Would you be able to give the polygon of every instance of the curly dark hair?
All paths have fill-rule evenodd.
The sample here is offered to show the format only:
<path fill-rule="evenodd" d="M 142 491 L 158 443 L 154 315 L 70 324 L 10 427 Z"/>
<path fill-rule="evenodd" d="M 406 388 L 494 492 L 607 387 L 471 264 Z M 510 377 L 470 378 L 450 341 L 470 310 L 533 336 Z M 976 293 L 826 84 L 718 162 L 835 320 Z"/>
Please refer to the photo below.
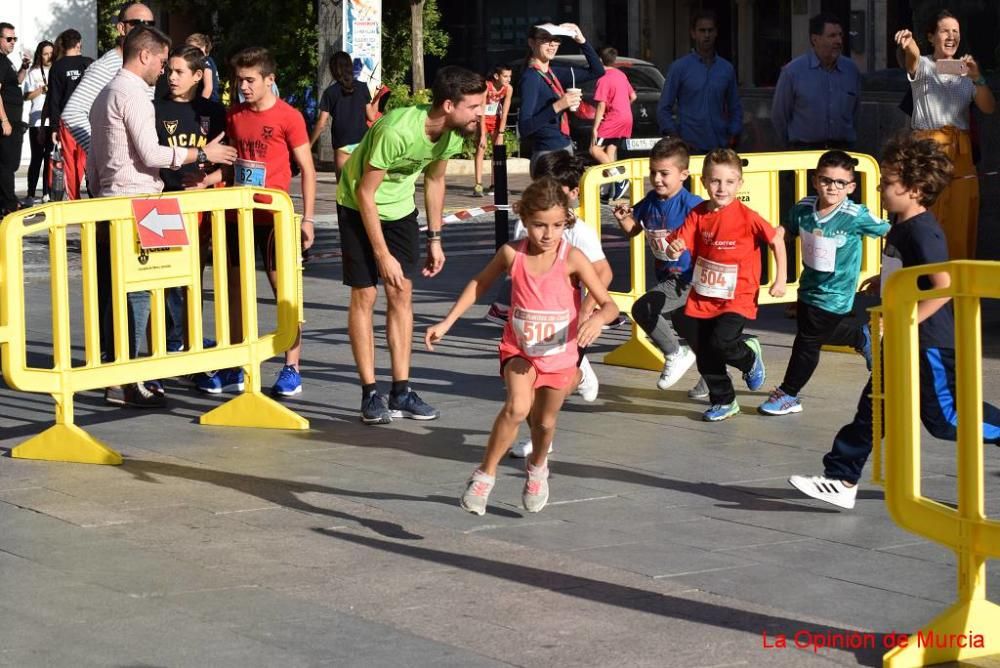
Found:
<path fill-rule="evenodd" d="M 901 184 L 909 190 L 914 190 L 920 193 L 920 205 L 927 207 L 932 206 L 943 190 L 950 185 L 954 168 L 952 162 L 933 139 L 918 139 L 907 133 L 892 139 L 885 148 L 880 163 L 881 170 L 897 176 Z"/>
<path fill-rule="evenodd" d="M 543 176 L 530 184 L 524 191 L 521 198 L 515 205 L 515 211 L 525 223 L 526 228 L 528 218 L 536 213 L 554 208 L 561 207 L 566 213 L 566 226 L 571 227 L 576 222 L 576 217 L 570 207 L 568 196 L 563 190 L 560 182 L 550 176 Z"/>

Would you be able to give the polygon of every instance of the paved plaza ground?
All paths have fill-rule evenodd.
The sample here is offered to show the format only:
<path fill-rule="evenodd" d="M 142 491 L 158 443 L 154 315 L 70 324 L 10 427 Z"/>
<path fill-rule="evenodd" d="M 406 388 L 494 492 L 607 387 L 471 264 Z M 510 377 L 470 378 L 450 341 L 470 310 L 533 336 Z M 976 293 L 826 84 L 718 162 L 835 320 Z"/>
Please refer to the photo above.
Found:
<path fill-rule="evenodd" d="M 537 516 L 521 509 L 522 462 L 506 460 L 484 518 L 462 512 L 456 501 L 479 460 L 504 393 L 497 371 L 497 328 L 483 321 L 486 304 L 476 305 L 432 354 L 423 349 L 423 331 L 442 315 L 494 248 L 491 218 L 445 230 L 447 265 L 440 278 L 416 280 L 413 386 L 443 412 L 440 420 L 367 427 L 358 422 L 360 396 L 346 329 L 348 290 L 341 284 L 331 174 L 321 174 L 317 249 L 305 272 L 304 394 L 286 403 L 312 422 L 307 432 L 202 427 L 196 418 L 221 402 L 168 382 L 169 409 L 144 413 L 106 407 L 97 391 L 77 396 L 77 422 L 126 457 L 121 467 L 11 460 L 8 450 L 46 427 L 53 418 L 50 398 L 0 389 L 0 665 L 19 666 L 736 666 L 880 665 L 883 649 L 775 648 L 776 636 L 828 639 L 856 631 L 883 634 L 915 631 L 955 599 L 955 560 L 949 551 L 898 528 L 887 515 L 881 489 L 866 483 L 852 512 L 803 498 L 785 482 L 791 473 L 818 473 L 836 429 L 850 419 L 867 374 L 860 356 L 828 353 L 802 396 L 806 410 L 798 415 L 767 419 L 752 410 L 767 396 L 736 383 L 743 414 L 716 425 L 700 421 L 704 403 L 687 399 L 694 369 L 671 391 L 655 389 L 656 373 L 602 365 L 602 355 L 626 339 L 625 330 L 607 332 L 590 353 L 602 387 L 595 404 L 571 398 L 561 414 L 551 465 L 551 503 Z M 750 331 L 761 336 L 770 389 L 779 382 L 789 355 L 795 325 L 777 305 L 764 308 Z M 956 498 L 954 446 L 924 436 L 924 493 L 951 502 Z M 1000 310 L 989 304 L 984 313 L 984 394 L 1000 401 Z M 1000 447 L 986 449 L 987 511 L 1000 518 Z M 49 295 L 41 250 L 28 255 L 28 294 L 43 303 Z M 616 274 L 625 274 L 625 246 L 609 218 L 602 231 Z M 484 202 L 470 198 L 471 177 L 450 177 L 449 210 Z M 380 381 L 386 386 L 389 366 L 380 298 L 376 339 Z M 29 321 L 30 339 L 50 338 L 43 310 Z M 1000 566 L 989 568 L 989 599 L 1000 602 Z M 265 385 L 281 366 L 276 359 L 265 366 Z M 999 656 L 967 665 L 1000 666 Z M 274 301 L 261 299 L 266 322 Z M 527 184 L 524 176 L 514 176 L 515 192 Z"/>

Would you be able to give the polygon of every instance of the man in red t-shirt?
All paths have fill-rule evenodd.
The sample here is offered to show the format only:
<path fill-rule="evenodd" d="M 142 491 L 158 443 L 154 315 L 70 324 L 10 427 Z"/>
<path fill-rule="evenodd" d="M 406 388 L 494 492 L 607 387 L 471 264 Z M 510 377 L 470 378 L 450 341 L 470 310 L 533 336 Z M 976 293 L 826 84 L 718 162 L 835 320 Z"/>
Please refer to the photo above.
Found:
<path fill-rule="evenodd" d="M 706 156 L 703 163 L 702 182 L 710 198 L 691 211 L 670 245 L 667 254 L 671 259 L 679 258 L 684 249 L 689 249 L 694 267 L 691 291 L 682 317 L 675 316 L 675 325 L 696 352 L 698 369 L 709 388 L 711 407 L 702 414 L 706 422 L 723 420 L 739 412 L 732 383 L 726 370 L 727 364 L 740 369 L 750 391 L 755 391 L 763 385 L 766 377 L 759 341 L 755 338 L 744 340 L 743 329 L 747 320 L 756 319 L 761 267 L 760 245 L 768 244 L 775 256 L 776 278 L 768 293 L 777 298 L 785 294 L 786 258 L 781 228 L 776 229 L 735 197 L 742 186 L 742 160 L 732 149 L 715 149 Z"/>
<path fill-rule="evenodd" d="M 276 96 L 273 91 L 276 65 L 268 50 L 252 46 L 239 52 L 230 60 L 243 101 L 230 110 L 227 121 L 227 140 L 237 148 L 238 158 L 233 168 L 232 183 L 289 191 L 292 177 L 291 162 L 293 158 L 299 165 L 303 203 L 302 247 L 308 249 L 314 240 L 314 208 L 316 189 L 316 174 L 310 150 L 309 136 L 301 113 Z M 273 218 L 268 212 L 259 211 L 254 214 L 254 233 L 257 256 L 263 258 L 269 281 L 276 294 Z M 300 370 L 301 328 L 293 346 L 285 354 L 285 363 L 271 392 L 277 396 L 294 396 L 302 392 Z M 229 369 L 198 379 L 198 389 L 210 393 L 243 390 L 243 374 L 241 369 Z M 230 288 L 229 292 L 231 341 L 242 340 L 242 320 L 238 272 L 230 272 Z M 238 233 L 234 217 L 227 225 L 228 256 L 232 265 L 239 262 Z M 220 170 L 204 178 L 199 185 L 212 185 L 221 181 L 223 176 Z"/>
<path fill-rule="evenodd" d="M 633 119 L 631 105 L 637 96 L 626 76 L 621 70 L 613 66 L 617 59 L 618 53 L 614 47 L 604 47 L 599 53 L 601 59 L 606 68 L 605 73 L 597 82 L 594 97 L 597 106 L 593 129 L 590 155 L 601 164 L 614 162 L 617 158 L 618 149 L 632 135 Z M 622 198 L 627 191 L 629 183 L 627 179 L 617 183 L 611 196 L 612 200 Z"/>

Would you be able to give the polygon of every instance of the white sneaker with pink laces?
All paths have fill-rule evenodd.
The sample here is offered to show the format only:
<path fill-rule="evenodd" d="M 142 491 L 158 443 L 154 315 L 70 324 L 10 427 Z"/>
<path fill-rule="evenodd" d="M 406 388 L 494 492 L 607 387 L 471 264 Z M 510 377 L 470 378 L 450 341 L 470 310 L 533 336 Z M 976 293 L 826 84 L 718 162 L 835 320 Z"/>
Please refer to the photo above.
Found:
<path fill-rule="evenodd" d="M 463 509 L 481 516 L 485 514 L 488 497 L 495 483 L 495 477 L 489 475 L 478 469 L 477 469 L 467 483 L 467 487 L 461 499 L 460 504 Z"/>
<path fill-rule="evenodd" d="M 522 504 L 526 511 L 534 513 L 543 509 L 547 502 L 549 494 L 548 478 L 549 471 L 547 463 L 537 467 L 529 463 L 527 467 L 527 480 L 524 487 L 522 497 Z"/>

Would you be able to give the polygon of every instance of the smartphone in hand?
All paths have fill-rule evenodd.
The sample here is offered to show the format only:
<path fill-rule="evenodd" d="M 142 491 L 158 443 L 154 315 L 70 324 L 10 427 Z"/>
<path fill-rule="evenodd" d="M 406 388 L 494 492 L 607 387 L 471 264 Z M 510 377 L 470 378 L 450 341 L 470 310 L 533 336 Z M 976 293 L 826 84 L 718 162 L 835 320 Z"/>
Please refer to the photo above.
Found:
<path fill-rule="evenodd" d="M 968 68 L 966 64 L 963 60 L 955 59 L 940 59 L 936 61 L 935 60 L 936 70 L 939 74 L 946 74 L 964 76 L 968 73 Z"/>

